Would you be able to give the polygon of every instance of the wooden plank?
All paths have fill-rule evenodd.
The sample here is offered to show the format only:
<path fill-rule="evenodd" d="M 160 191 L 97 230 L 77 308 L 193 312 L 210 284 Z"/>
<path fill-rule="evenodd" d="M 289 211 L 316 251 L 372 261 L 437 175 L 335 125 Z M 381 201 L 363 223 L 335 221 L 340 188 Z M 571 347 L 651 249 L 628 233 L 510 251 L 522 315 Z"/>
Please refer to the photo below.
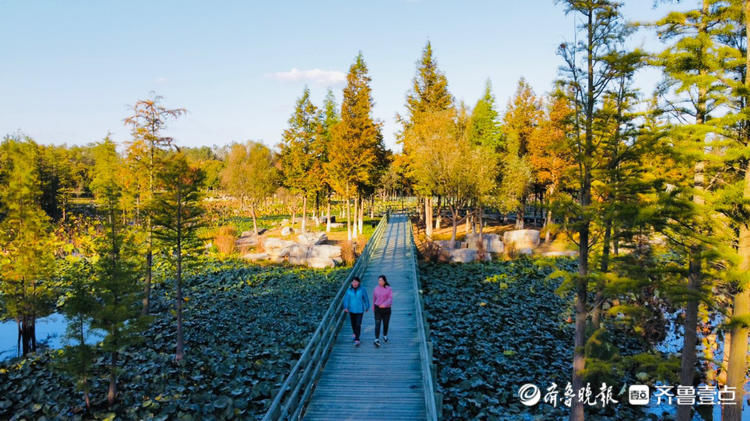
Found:
<path fill-rule="evenodd" d="M 363 285 L 372 301 L 372 293 L 380 274 L 386 274 L 394 292 L 393 307 L 390 324 L 389 341 L 378 348 L 373 345 L 374 333 L 374 318 L 372 310 L 365 314 L 363 321 L 360 347 L 354 347 L 348 317 L 338 334 L 327 362 L 322 371 L 304 416 L 305 420 L 387 419 L 391 420 L 402 419 L 416 420 L 427 418 L 426 412 L 423 365 L 419 347 L 423 345 L 420 337 L 417 317 L 414 262 L 409 221 L 405 215 L 394 215 L 377 245 L 362 276 Z"/>

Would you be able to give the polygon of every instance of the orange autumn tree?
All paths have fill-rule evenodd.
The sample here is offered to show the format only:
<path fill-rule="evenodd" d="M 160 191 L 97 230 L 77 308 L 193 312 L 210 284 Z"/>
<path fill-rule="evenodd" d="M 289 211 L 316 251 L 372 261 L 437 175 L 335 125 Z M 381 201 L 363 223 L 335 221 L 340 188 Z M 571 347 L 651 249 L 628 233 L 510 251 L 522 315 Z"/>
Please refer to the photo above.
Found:
<path fill-rule="evenodd" d="M 566 173 L 574 164 L 567 136 L 571 129 L 571 124 L 570 120 L 573 110 L 568 99 L 561 95 L 555 95 L 548 98 L 544 117 L 540 119 L 540 123 L 530 135 L 528 139 L 528 157 L 536 182 L 545 187 L 547 203 L 562 189 Z M 550 241 L 550 224 L 552 220 L 552 209 L 548 207 L 544 224 L 545 232 L 545 243 Z"/>

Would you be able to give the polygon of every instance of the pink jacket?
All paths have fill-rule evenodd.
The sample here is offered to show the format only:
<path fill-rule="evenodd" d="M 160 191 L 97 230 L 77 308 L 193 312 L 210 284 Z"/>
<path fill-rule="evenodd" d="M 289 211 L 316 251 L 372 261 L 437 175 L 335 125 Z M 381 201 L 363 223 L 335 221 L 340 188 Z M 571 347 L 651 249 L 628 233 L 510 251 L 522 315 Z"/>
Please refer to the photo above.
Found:
<path fill-rule="evenodd" d="M 379 285 L 375 287 L 373 294 L 373 301 L 374 307 L 390 308 L 392 304 L 393 299 L 392 290 L 390 286 L 382 287 Z"/>

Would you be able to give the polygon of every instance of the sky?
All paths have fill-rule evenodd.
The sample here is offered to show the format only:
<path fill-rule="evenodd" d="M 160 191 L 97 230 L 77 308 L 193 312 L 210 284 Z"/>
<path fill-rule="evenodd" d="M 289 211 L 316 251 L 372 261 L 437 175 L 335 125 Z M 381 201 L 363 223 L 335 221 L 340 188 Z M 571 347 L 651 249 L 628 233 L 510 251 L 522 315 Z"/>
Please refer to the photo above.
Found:
<path fill-rule="evenodd" d="M 168 108 L 186 107 L 188 114 L 168 124 L 165 132 L 183 146 L 218 145 L 253 140 L 276 146 L 304 86 L 309 86 L 314 102 L 320 106 L 329 87 L 340 101 L 346 71 L 358 52 L 362 51 L 372 79 L 375 117 L 383 121 L 386 146 L 398 151 L 396 113 L 401 113 L 424 45 L 429 39 L 441 70 L 446 74 L 452 95 L 472 106 L 482 94 L 486 80 L 490 78 L 499 109 L 504 109 L 520 78 L 524 77 L 540 95 L 550 90 L 561 62 L 555 51 L 560 42 L 573 39 L 574 22 L 554 0 L 439 1 L 435 0 L 319 1 L 42 1 L 0 0 L 0 135 L 24 134 L 43 144 L 84 144 L 100 140 L 109 133 L 118 143 L 129 139 L 129 129 L 122 124 L 135 102 L 157 93 Z M 652 21 L 667 13 L 665 6 L 653 9 L 654 0 L 626 0 L 623 11 L 627 20 Z M 659 77 L 653 69 L 637 75 L 636 84 L 648 95 Z M 660 46 L 651 32 L 639 31 L 629 42 L 652 50 Z"/>

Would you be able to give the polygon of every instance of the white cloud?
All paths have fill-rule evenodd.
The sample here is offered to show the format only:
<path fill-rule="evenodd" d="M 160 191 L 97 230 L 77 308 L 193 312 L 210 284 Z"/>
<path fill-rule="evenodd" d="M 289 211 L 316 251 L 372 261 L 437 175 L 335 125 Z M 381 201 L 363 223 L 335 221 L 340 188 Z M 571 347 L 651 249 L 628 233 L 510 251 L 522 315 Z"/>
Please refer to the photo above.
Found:
<path fill-rule="evenodd" d="M 266 76 L 272 79 L 288 82 L 307 82 L 325 86 L 341 85 L 346 81 L 346 77 L 345 73 L 339 71 L 315 69 L 303 70 L 294 68 L 289 71 L 283 72 L 278 72 L 267 74 Z"/>

